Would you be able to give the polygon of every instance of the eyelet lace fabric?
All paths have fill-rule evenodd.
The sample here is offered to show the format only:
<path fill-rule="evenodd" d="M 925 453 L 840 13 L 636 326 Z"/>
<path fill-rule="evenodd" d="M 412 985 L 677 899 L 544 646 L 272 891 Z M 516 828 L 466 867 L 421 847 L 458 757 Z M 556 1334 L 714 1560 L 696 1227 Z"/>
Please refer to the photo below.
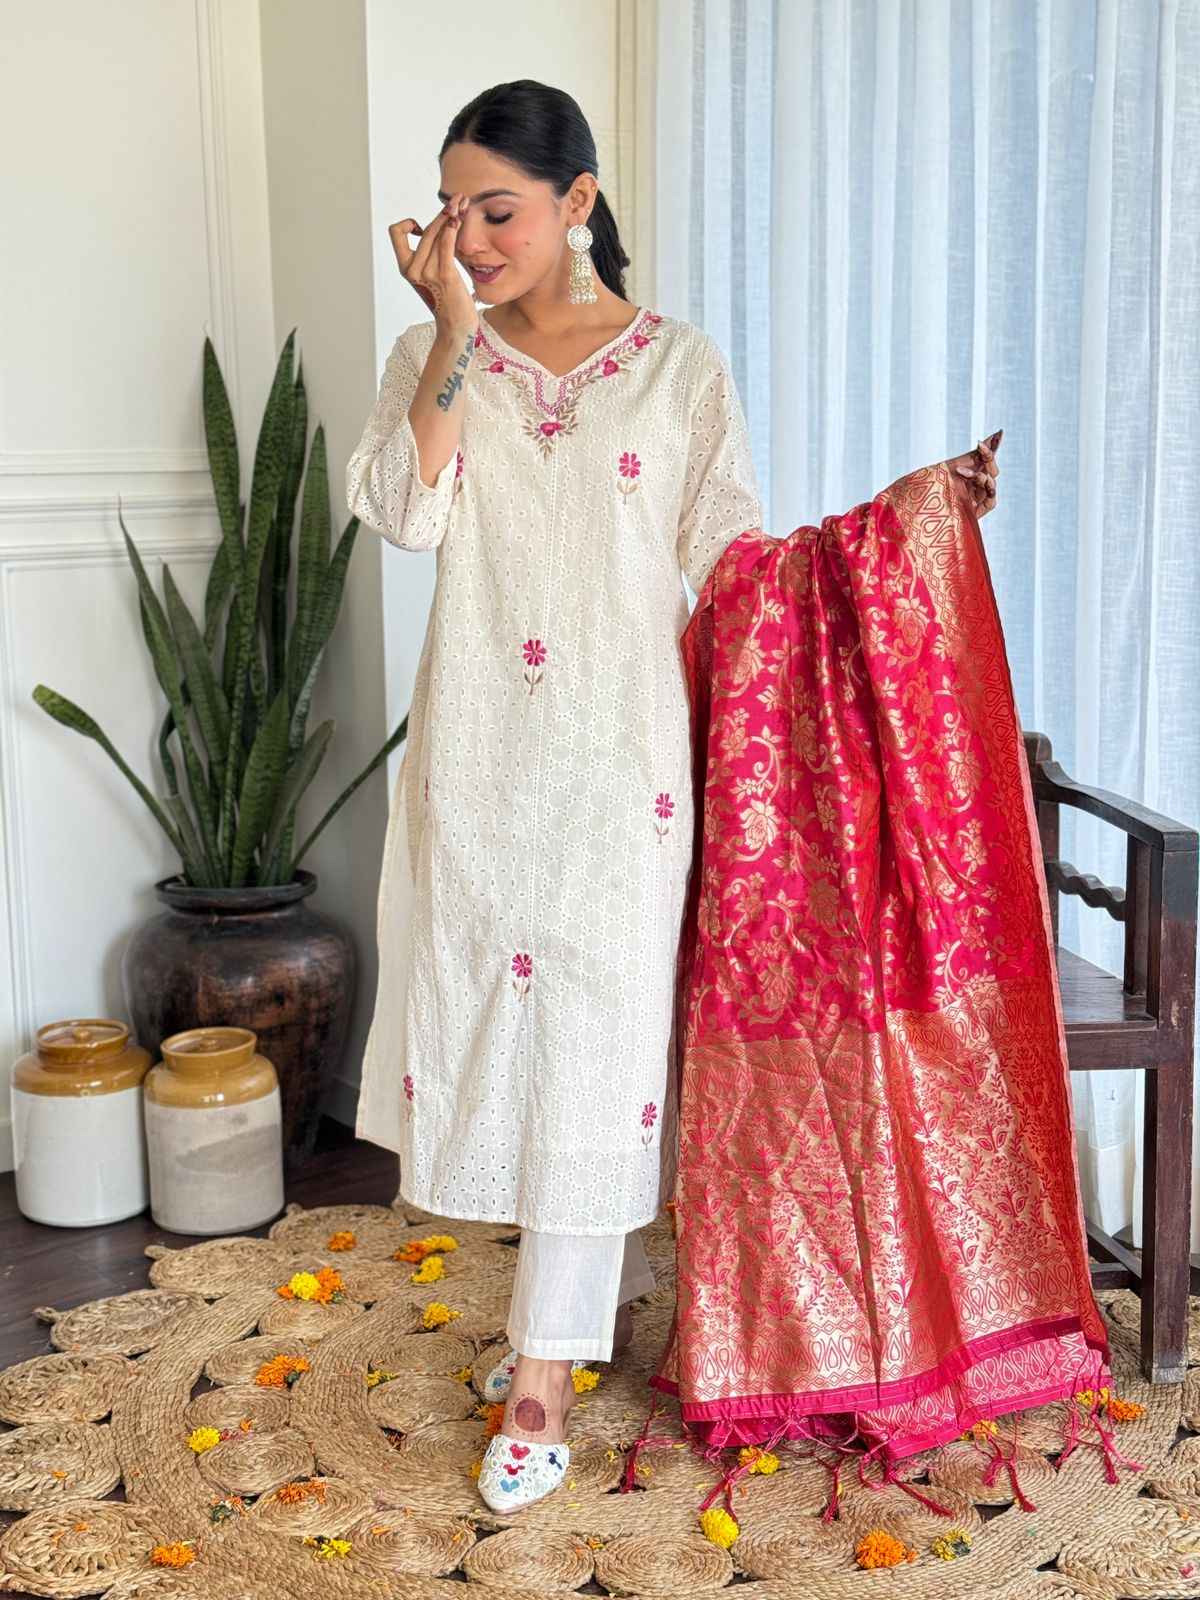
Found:
<path fill-rule="evenodd" d="M 461 448 L 427 486 L 407 412 L 434 339 L 433 320 L 411 326 L 394 342 L 366 428 L 345 472 L 349 510 L 403 551 L 435 549 L 438 577 L 413 686 L 408 736 L 388 819 L 377 913 L 380 981 L 362 1069 L 357 1135 L 399 1152 L 403 1198 L 440 1215 L 501 1221 L 547 1232 L 593 1235 L 625 1232 L 653 1220 L 674 1187 L 676 1110 L 670 1073 L 675 968 L 693 840 L 689 705 L 677 643 L 690 615 L 681 572 L 697 594 L 721 553 L 744 529 L 762 527 L 762 512 L 744 415 L 730 370 L 716 341 L 694 325 L 642 308 L 626 332 L 561 380 L 481 328 L 466 385 Z"/>

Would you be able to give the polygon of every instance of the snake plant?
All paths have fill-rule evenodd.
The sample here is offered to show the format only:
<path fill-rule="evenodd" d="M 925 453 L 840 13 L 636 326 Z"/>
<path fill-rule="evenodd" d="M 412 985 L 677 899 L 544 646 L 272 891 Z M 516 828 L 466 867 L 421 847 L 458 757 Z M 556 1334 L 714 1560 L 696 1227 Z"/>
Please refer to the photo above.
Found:
<path fill-rule="evenodd" d="M 305 470 L 307 406 L 302 367 L 293 372 L 295 328 L 281 351 L 258 436 L 248 507 L 240 498 L 238 446 L 231 408 L 215 350 L 206 337 L 203 356 L 203 411 L 210 473 L 221 532 L 208 575 L 202 622 L 191 615 L 165 562 L 160 602 L 118 506 L 118 515 L 137 586 L 142 629 L 167 707 L 156 741 L 165 783 L 157 799 L 131 769 L 93 718 L 70 700 L 39 683 L 32 697 L 55 720 L 98 743 L 127 778 L 171 841 L 188 885 L 232 887 L 289 883 L 304 855 L 345 802 L 406 735 L 408 716 L 296 848 L 296 812 L 329 747 L 335 724 L 327 719 L 310 734 L 306 725 L 317 673 L 338 616 L 359 520 L 352 517 L 333 549 L 324 432 L 316 425 Z"/>

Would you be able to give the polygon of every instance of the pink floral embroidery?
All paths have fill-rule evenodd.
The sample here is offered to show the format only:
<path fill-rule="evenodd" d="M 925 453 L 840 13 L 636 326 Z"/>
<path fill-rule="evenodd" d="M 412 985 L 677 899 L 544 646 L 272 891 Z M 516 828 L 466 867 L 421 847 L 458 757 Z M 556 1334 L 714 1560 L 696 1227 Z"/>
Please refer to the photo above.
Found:
<path fill-rule="evenodd" d="M 643 1146 L 649 1148 L 653 1138 L 653 1131 L 657 1118 L 657 1107 L 655 1103 L 651 1102 L 644 1105 L 641 1121 L 644 1132 L 642 1138 Z"/>
<path fill-rule="evenodd" d="M 527 953 L 517 953 L 513 956 L 512 965 L 512 970 L 516 977 L 513 986 L 519 998 L 524 998 L 530 986 L 530 980 L 533 964 L 531 955 Z"/>
<path fill-rule="evenodd" d="M 523 418 L 523 430 L 536 446 L 544 460 L 551 456 L 556 439 L 573 432 L 577 424 L 576 407 L 580 393 L 592 380 L 616 375 L 657 336 L 656 329 L 663 319 L 661 315 L 645 311 L 616 343 L 585 365 L 557 379 L 538 363 L 504 355 L 489 339 L 481 327 L 476 333 L 475 346 L 483 346 L 493 358 L 486 370 L 492 373 L 507 374 L 520 383 L 523 403 L 537 414 Z M 553 401 L 547 398 L 548 381 L 556 386 Z M 522 376 L 533 379 L 533 393 L 531 397 Z M 553 425 L 545 426 L 547 417 Z"/>
<path fill-rule="evenodd" d="M 546 658 L 547 650 L 540 639 L 528 639 L 522 647 L 523 655 L 529 668 L 540 669 Z M 525 670 L 524 678 L 530 689 L 530 695 L 542 679 L 545 673 L 536 670 L 532 672 Z"/>
<path fill-rule="evenodd" d="M 626 451 L 619 458 L 618 468 L 620 476 L 618 480 L 618 487 L 620 491 L 627 499 L 638 487 L 636 480 L 640 473 L 642 465 L 635 451 Z"/>
<path fill-rule="evenodd" d="M 657 818 L 662 820 L 662 826 L 656 821 L 654 825 L 660 841 L 670 833 L 669 820 L 673 815 L 675 804 L 668 793 L 663 792 L 656 797 L 654 805 Z"/>
<path fill-rule="evenodd" d="M 411 1117 L 413 1113 L 413 1107 L 414 1089 L 412 1075 L 406 1074 L 403 1079 L 403 1087 L 406 1098 L 408 1115 Z"/>

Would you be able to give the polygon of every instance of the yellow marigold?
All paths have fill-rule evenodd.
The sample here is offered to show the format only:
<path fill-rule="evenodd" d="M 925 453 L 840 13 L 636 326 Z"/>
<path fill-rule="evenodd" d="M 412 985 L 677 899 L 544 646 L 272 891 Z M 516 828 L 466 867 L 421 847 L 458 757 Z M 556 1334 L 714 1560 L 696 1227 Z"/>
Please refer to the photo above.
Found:
<path fill-rule="evenodd" d="M 992 1418 L 975 1422 L 970 1428 L 959 1435 L 960 1440 L 975 1439 L 981 1441 L 998 1433 L 998 1425 Z"/>
<path fill-rule="evenodd" d="M 1109 1399 L 1107 1410 L 1110 1418 L 1115 1421 L 1122 1421 L 1131 1420 L 1144 1414 L 1145 1407 L 1140 1404 L 1114 1396 Z"/>
<path fill-rule="evenodd" d="M 380 1383 L 390 1381 L 398 1377 L 397 1373 L 374 1368 L 366 1374 L 365 1382 L 368 1388 L 372 1388 Z"/>
<path fill-rule="evenodd" d="M 572 1382 L 576 1393 L 586 1393 L 594 1389 L 600 1381 L 600 1376 L 598 1372 L 592 1369 L 583 1368 L 572 1371 Z"/>
<path fill-rule="evenodd" d="M 723 1508 L 715 1507 L 699 1514 L 699 1523 L 704 1536 L 715 1544 L 727 1549 L 734 1543 L 740 1532 L 738 1523 Z"/>
<path fill-rule="evenodd" d="M 311 1496 L 315 1497 L 319 1504 L 324 1504 L 326 1496 L 326 1481 L 321 1478 L 312 1478 L 307 1480 L 294 1480 L 280 1487 L 276 1494 L 277 1502 L 285 1504 L 298 1504 L 304 1502 Z"/>
<path fill-rule="evenodd" d="M 329 1559 L 342 1557 L 349 1553 L 351 1546 L 350 1541 L 321 1535 L 305 1537 L 303 1543 L 314 1547 L 314 1555 L 316 1559 Z"/>
<path fill-rule="evenodd" d="M 310 1364 L 304 1357 L 295 1357 L 284 1354 L 271 1359 L 260 1368 L 255 1377 L 255 1385 L 282 1388 L 289 1387 L 304 1371 L 309 1370 Z"/>
<path fill-rule="evenodd" d="M 422 1321 L 424 1327 L 431 1330 L 461 1316 L 461 1311 L 451 1309 L 443 1303 L 437 1302 L 431 1302 L 424 1309 Z"/>
<path fill-rule="evenodd" d="M 470 1474 L 473 1479 L 478 1479 L 481 1472 L 483 1461 L 483 1456 L 479 1455 L 470 1465 Z"/>
<path fill-rule="evenodd" d="M 287 1284 L 280 1286 L 277 1292 L 285 1298 L 294 1298 L 306 1301 L 315 1300 L 320 1290 L 320 1285 L 316 1276 L 308 1272 L 298 1272 L 291 1277 Z"/>
<path fill-rule="evenodd" d="M 739 1452 L 739 1461 L 744 1463 L 750 1462 L 750 1473 L 770 1474 L 775 1472 L 779 1465 L 779 1457 L 756 1446 L 743 1447 Z"/>
<path fill-rule="evenodd" d="M 174 1543 L 154 1545 L 151 1556 L 153 1565 L 163 1567 L 182 1567 L 197 1559 L 195 1550 L 191 1546 L 191 1541 L 179 1541 Z"/>
<path fill-rule="evenodd" d="M 472 1375 L 472 1368 L 467 1367 L 458 1370 L 451 1375 L 454 1379 L 464 1384 L 470 1383 Z"/>
<path fill-rule="evenodd" d="M 426 1251 L 446 1252 L 457 1249 L 457 1241 L 450 1235 L 433 1235 L 420 1241 Z"/>
<path fill-rule="evenodd" d="M 411 1281 L 416 1284 L 423 1284 L 440 1280 L 445 1276 L 443 1263 L 440 1255 L 429 1255 L 421 1264 L 417 1271 L 411 1274 Z"/>
<path fill-rule="evenodd" d="M 934 1538 L 930 1546 L 931 1553 L 943 1560 L 953 1560 L 959 1555 L 968 1553 L 971 1545 L 971 1539 L 964 1530 L 956 1528 L 943 1535 Z"/>
<path fill-rule="evenodd" d="M 354 1249 L 356 1245 L 356 1236 L 351 1230 L 338 1230 L 327 1241 L 326 1248 L 332 1251 L 344 1251 Z"/>
<path fill-rule="evenodd" d="M 1097 1391 L 1089 1389 L 1076 1392 L 1074 1398 L 1081 1402 L 1084 1406 L 1090 1409 L 1094 1404 L 1099 1408 L 1105 1406 L 1110 1398 L 1110 1391 L 1108 1387 L 1104 1387 Z"/>
<path fill-rule="evenodd" d="M 884 1530 L 874 1528 L 856 1543 L 855 1552 L 857 1564 L 866 1569 L 895 1566 L 906 1560 L 915 1559 L 915 1552 L 910 1554 L 905 1544 Z"/>
<path fill-rule="evenodd" d="M 221 1434 L 217 1429 L 210 1427 L 198 1427 L 189 1434 L 187 1442 L 190 1448 L 198 1454 L 205 1452 L 221 1442 Z"/>

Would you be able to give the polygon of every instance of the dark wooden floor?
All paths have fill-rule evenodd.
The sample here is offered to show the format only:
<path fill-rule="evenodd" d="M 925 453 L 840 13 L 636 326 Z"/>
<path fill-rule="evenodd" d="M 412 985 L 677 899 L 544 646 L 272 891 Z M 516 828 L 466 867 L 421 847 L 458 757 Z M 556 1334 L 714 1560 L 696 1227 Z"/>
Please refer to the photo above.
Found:
<path fill-rule="evenodd" d="M 47 1336 L 49 1327 L 31 1314 L 37 1305 L 64 1310 L 91 1300 L 149 1286 L 146 1246 L 158 1242 L 175 1248 L 200 1242 L 197 1236 L 172 1234 L 156 1227 L 148 1211 L 121 1222 L 82 1230 L 51 1227 L 26 1220 L 17 1209 L 13 1173 L 0 1174 L 0 1223 L 4 1240 L 0 1285 L 0 1368 L 54 1349 Z M 312 1160 L 287 1185 L 286 1199 L 306 1206 L 345 1203 L 390 1203 L 398 1189 L 398 1158 L 377 1146 L 357 1141 L 349 1128 L 325 1118 Z M 249 1232 L 265 1236 L 270 1225 Z"/>

